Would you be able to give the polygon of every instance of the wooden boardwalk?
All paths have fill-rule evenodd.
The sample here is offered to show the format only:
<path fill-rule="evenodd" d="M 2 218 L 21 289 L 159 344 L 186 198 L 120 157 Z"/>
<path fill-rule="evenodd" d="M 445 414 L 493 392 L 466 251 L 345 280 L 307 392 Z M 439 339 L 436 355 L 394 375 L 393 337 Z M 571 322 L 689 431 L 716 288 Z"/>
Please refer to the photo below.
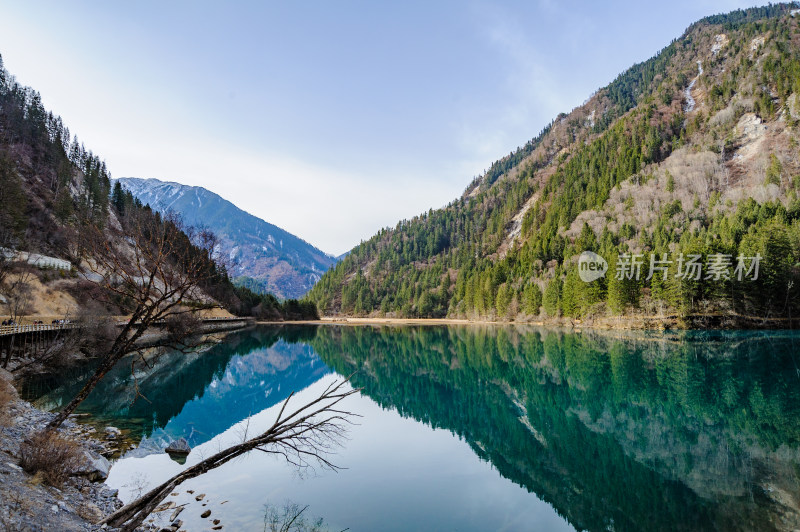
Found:
<path fill-rule="evenodd" d="M 77 323 L 63 323 L 59 324 L 35 324 L 4 326 L 0 326 L 0 337 L 34 332 L 53 331 L 76 329 L 82 326 Z M 251 318 L 231 317 L 214 317 L 201 320 L 202 324 L 225 323 L 244 323 L 252 320 Z M 124 321 L 117 321 L 116 325 L 120 327 L 124 326 L 128 322 Z M 154 322 L 153 326 L 161 326 L 165 324 L 163 320 L 158 322 Z"/>
<path fill-rule="evenodd" d="M 79 326 L 73 323 L 68 323 L 64 324 L 36 324 L 24 325 L 0 326 L 0 337 L 9 336 L 26 333 L 48 331 L 57 331 L 78 328 Z"/>
<path fill-rule="evenodd" d="M 0 363 L 1 367 L 7 367 L 9 362 L 14 355 L 18 356 L 31 353 L 42 352 L 47 349 L 49 345 L 58 340 L 63 331 L 80 330 L 84 325 L 80 323 L 53 323 L 49 324 L 39 324 L 0 326 Z M 253 318 L 223 317 L 217 318 L 208 318 L 201 320 L 201 334 L 213 332 L 215 330 L 228 330 L 241 327 L 254 322 Z M 162 321 L 153 323 L 154 328 L 163 327 L 167 322 Z M 122 328 L 127 322 L 118 320 L 115 325 Z"/>

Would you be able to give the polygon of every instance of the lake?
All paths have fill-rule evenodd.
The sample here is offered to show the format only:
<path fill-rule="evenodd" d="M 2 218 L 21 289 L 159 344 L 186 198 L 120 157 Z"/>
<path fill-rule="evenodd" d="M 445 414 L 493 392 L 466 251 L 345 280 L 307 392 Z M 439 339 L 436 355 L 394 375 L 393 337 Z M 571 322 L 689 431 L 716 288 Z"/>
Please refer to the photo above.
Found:
<path fill-rule="evenodd" d="M 265 504 L 279 510 L 288 502 L 307 508 L 305 515 L 324 519 L 330 530 L 374 531 L 445 530 L 792 530 L 800 526 L 800 334 L 784 331 L 580 332 L 521 326 L 261 326 L 228 335 L 223 342 L 199 354 L 169 353 L 146 365 L 131 359 L 115 368 L 80 408 L 98 421 L 123 428 L 138 444 L 115 462 L 107 482 L 127 500 L 184 468 L 162 451 L 169 441 L 184 436 L 193 448 L 187 466 L 272 424 L 281 402 L 295 391 L 298 405 L 346 374 L 363 391 L 342 405 L 360 416 L 332 460 L 341 470 L 299 471 L 278 457 L 257 451 L 184 484 L 170 500 L 187 505 L 180 515 L 186 530 L 209 530 L 215 518 L 228 530 L 264 530 Z M 82 369 L 28 382 L 24 392 L 41 407 L 56 408 L 71 398 L 89 369 Z M 172 511 L 159 514 L 163 524 Z"/>

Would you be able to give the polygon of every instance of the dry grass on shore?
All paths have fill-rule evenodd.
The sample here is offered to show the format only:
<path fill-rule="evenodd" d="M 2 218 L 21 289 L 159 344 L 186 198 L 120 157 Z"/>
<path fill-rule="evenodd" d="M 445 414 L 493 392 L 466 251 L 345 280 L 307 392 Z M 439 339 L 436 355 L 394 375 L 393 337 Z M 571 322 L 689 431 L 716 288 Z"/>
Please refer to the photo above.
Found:
<path fill-rule="evenodd" d="M 20 466 L 28 473 L 54 487 L 60 487 L 76 469 L 81 463 L 81 449 L 78 444 L 63 437 L 54 431 L 43 431 L 35 434 L 24 441 L 20 447 Z"/>

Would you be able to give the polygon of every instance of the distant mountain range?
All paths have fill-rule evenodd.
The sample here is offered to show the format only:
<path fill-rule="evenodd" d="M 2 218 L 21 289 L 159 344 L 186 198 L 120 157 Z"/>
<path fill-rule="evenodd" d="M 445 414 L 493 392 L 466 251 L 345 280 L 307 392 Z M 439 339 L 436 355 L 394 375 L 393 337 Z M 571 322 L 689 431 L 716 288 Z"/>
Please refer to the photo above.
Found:
<path fill-rule="evenodd" d="M 119 178 L 120 184 L 142 202 L 161 212 L 172 211 L 180 215 L 187 224 L 207 227 L 214 232 L 220 240 L 219 252 L 229 265 L 229 273 L 237 282 L 257 291 L 267 291 L 281 298 L 298 298 L 303 296 L 337 260 L 303 240 L 274 225 L 243 211 L 232 203 L 205 188 L 161 181 L 157 179 Z"/>

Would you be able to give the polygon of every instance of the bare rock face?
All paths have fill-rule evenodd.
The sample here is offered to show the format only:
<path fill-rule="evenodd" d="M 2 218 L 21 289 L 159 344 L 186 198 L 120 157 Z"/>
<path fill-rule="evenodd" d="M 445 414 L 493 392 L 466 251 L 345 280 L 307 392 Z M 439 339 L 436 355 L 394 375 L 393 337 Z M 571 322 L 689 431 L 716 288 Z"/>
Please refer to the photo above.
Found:
<path fill-rule="evenodd" d="M 796 120 L 800 119 L 800 99 L 796 93 L 794 93 L 788 98 L 786 108 L 792 119 Z"/>

